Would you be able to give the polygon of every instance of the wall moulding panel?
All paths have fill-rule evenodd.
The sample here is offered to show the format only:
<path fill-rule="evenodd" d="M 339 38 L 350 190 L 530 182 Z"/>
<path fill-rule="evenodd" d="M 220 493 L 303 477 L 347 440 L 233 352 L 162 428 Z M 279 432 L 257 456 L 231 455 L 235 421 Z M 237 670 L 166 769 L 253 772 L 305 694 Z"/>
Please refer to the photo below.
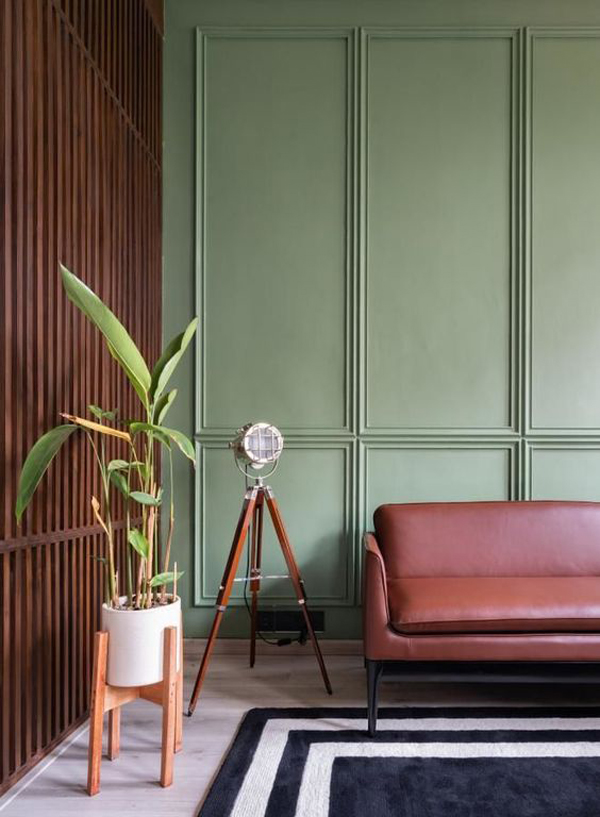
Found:
<path fill-rule="evenodd" d="M 276 473 L 268 483 L 272 485 L 306 584 L 311 605 L 347 606 L 355 603 L 355 555 L 353 547 L 356 509 L 355 496 L 355 445 L 350 442 L 316 437 L 299 441 L 286 441 L 286 449 Z M 198 460 L 196 500 L 196 541 L 195 602 L 197 606 L 214 605 L 226 560 L 229 553 L 245 490 L 244 478 L 237 469 L 226 441 L 206 441 L 197 444 Z M 263 572 L 276 575 L 286 574 L 287 570 L 265 509 L 263 556 Z M 263 603 L 295 602 L 292 586 L 287 579 L 264 582 L 260 592 Z M 242 587 L 236 586 L 230 604 L 235 607 L 244 604 Z M 247 576 L 247 566 L 243 557 L 237 576 Z"/>
<path fill-rule="evenodd" d="M 534 500 L 550 500 L 555 499 L 600 501 L 600 440 L 571 440 L 558 441 L 531 441 L 526 444 L 525 476 L 526 498 Z"/>
<path fill-rule="evenodd" d="M 526 43 L 526 190 L 527 270 L 525 300 L 526 328 L 526 434 L 545 436 L 588 436 L 600 433 L 600 334 L 598 330 L 598 312 L 600 305 L 600 280 L 597 273 L 597 260 L 600 255 L 600 87 L 600 28 L 529 28 Z"/>
<path fill-rule="evenodd" d="M 518 430 L 518 292 L 519 270 L 518 233 L 520 93 L 520 33 L 513 29 L 365 29 L 362 41 L 363 85 L 361 143 L 362 269 L 359 298 L 361 322 L 360 382 L 361 432 L 369 434 L 506 434 Z"/>
<path fill-rule="evenodd" d="M 349 433 L 353 427 L 354 301 L 355 106 L 356 102 L 355 51 L 356 31 L 344 29 L 234 29 L 200 29 L 197 33 L 197 132 L 196 269 L 197 295 L 202 331 L 197 340 L 197 384 L 196 431 L 230 433 L 248 418 L 268 416 L 285 431 L 328 435 Z"/>

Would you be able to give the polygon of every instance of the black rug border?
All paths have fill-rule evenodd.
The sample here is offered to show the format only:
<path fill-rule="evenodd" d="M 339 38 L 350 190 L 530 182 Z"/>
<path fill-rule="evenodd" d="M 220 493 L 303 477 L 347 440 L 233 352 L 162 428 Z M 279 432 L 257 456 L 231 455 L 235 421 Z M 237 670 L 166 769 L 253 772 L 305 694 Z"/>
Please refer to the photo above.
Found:
<path fill-rule="evenodd" d="M 301 719 L 320 718 L 367 718 L 367 709 L 358 707 L 301 707 L 285 708 L 251 708 L 243 717 L 220 767 L 206 795 L 197 812 L 196 817 L 224 817 L 231 810 L 241 783 L 251 763 L 266 723 L 273 718 Z M 600 706 L 585 706 L 537 707 L 528 705 L 521 707 L 512 705 L 508 707 L 499 706 L 423 707 L 380 707 L 378 719 L 394 718 L 443 717 L 457 719 L 468 717 L 500 717 L 516 719 L 526 717 L 547 718 L 600 717 Z"/>

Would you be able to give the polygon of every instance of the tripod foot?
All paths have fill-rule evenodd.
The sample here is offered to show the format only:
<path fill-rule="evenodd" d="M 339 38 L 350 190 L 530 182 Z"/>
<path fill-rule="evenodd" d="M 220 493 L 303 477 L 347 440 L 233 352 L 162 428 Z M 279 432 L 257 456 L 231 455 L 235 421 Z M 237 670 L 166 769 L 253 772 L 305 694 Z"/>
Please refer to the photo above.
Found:
<path fill-rule="evenodd" d="M 193 714 L 193 710 L 191 709 L 187 709 L 189 710 L 185 713 L 186 717 L 191 718 Z"/>

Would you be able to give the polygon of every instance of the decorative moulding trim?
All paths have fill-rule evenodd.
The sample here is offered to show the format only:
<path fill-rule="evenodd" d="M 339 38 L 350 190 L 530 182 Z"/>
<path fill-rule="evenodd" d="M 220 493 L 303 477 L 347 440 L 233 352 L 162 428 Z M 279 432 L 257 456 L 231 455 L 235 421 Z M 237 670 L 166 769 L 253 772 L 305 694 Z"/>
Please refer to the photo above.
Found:
<path fill-rule="evenodd" d="M 500 38 L 504 39 L 517 37 L 522 29 L 514 26 L 425 26 L 366 26 L 361 28 L 361 32 L 365 37 L 373 39 L 433 39 L 437 38 L 450 39 L 460 39 L 481 38 L 485 39 Z"/>
<path fill-rule="evenodd" d="M 512 429 L 500 428 L 473 428 L 467 427 L 460 429 L 431 427 L 427 428 L 397 428 L 391 427 L 371 428 L 358 434 L 342 429 L 317 429 L 309 427 L 302 428 L 296 427 L 291 428 L 280 426 L 280 430 L 286 439 L 309 440 L 313 439 L 332 440 L 374 440 L 392 438 L 400 440 L 425 439 L 467 439 L 492 438 L 505 440 L 519 439 L 521 435 Z M 193 435 L 196 440 L 201 441 L 219 440 L 230 441 L 235 435 L 238 429 L 232 428 L 207 429 Z"/>
<path fill-rule="evenodd" d="M 450 441 L 471 440 L 475 442 L 487 439 L 491 439 L 511 441 L 520 439 L 520 435 L 516 432 L 509 429 L 494 429 L 468 428 L 459 430 L 440 428 L 407 429 L 389 428 L 370 429 L 358 435 L 347 431 L 338 430 L 306 428 L 291 428 L 279 427 L 286 441 L 308 441 L 338 442 L 343 441 L 351 442 L 356 440 L 365 442 L 391 439 L 405 442 L 426 440 L 437 441 Z M 200 442 L 220 441 L 228 443 L 235 435 L 238 429 L 210 429 L 194 435 L 194 439 Z"/>
<path fill-rule="evenodd" d="M 523 244 L 524 254 L 523 319 L 524 324 L 523 381 L 524 402 L 523 413 L 523 427 L 525 436 L 546 437 L 587 438 L 600 434 L 600 427 L 547 427 L 534 425 L 533 412 L 533 234 L 532 226 L 533 154 L 533 110 L 532 99 L 534 75 L 533 54 L 535 39 L 600 39 L 600 27 L 557 26 L 555 27 L 529 27 L 524 29 L 524 103 L 523 150 L 525 167 L 523 188 L 524 226 L 525 235 Z M 526 488 L 530 495 L 530 473 L 527 477 Z"/>
<path fill-rule="evenodd" d="M 343 477 L 343 500 L 344 538 L 347 543 L 346 552 L 346 576 L 341 595 L 321 596 L 311 594 L 309 598 L 311 606 L 343 607 L 354 606 L 356 583 L 356 538 L 355 534 L 356 518 L 356 445 L 353 441 L 336 439 L 326 440 L 315 438 L 311 440 L 305 438 L 300 440 L 286 440 L 287 447 L 296 450 L 341 450 L 344 454 Z M 207 450 L 227 450 L 227 440 L 196 441 L 196 453 L 198 466 L 195 473 L 194 528 L 194 607 L 209 607 L 214 605 L 217 595 L 217 587 L 209 590 L 204 585 L 207 561 L 206 546 L 207 538 L 205 509 L 206 505 L 206 497 L 204 487 L 206 483 L 206 461 L 204 453 Z M 293 604 L 292 596 L 268 596 L 268 602 Z M 243 599 L 231 597 L 229 606 L 238 607 L 244 604 Z M 223 550 L 223 565 L 224 565 L 231 542 L 226 541 Z M 240 479 L 240 504 L 243 496 L 243 486 Z M 236 519 L 231 519 L 231 530 L 233 535 Z M 232 479 L 236 479 L 234 465 L 232 460 Z"/>
<path fill-rule="evenodd" d="M 362 430 L 359 435 L 361 439 L 376 439 L 380 437 L 394 437 L 406 439 L 415 438 L 455 438 L 460 437 L 467 438 L 480 437 L 487 438 L 491 436 L 510 439 L 519 437 L 518 431 L 509 427 L 438 427 L 432 426 L 430 427 L 369 427 Z"/>
<path fill-rule="evenodd" d="M 277 426 L 286 439 L 296 437 L 303 439 L 308 438 L 354 439 L 355 435 L 347 429 L 343 428 L 336 428 L 294 427 L 278 426 Z M 194 438 L 198 440 L 231 440 L 236 434 L 239 429 L 232 427 L 216 427 L 208 428 L 194 434 Z M 255 421 L 260 418 L 247 418 Z"/>
<path fill-rule="evenodd" d="M 584 27 L 580 26 L 531 26 L 523 29 L 530 40 L 536 39 L 569 38 L 600 38 L 600 27 L 596 26 L 588 26 Z"/>
<path fill-rule="evenodd" d="M 482 435 L 511 432 L 519 433 L 519 358 L 521 327 L 519 298 L 521 274 L 521 257 L 519 240 L 520 164 L 521 92 L 522 30 L 514 27 L 412 27 L 386 28 L 361 28 L 360 64 L 361 68 L 361 89 L 359 155 L 360 246 L 358 295 L 359 331 L 358 352 L 360 361 L 358 387 L 359 396 L 358 425 L 360 435 L 371 433 L 392 433 L 425 434 L 432 433 Z M 368 273 L 367 268 L 368 246 L 367 195 L 368 186 L 369 90 L 369 43 L 378 39 L 472 39 L 506 39 L 511 41 L 511 122 L 510 215 L 511 233 L 510 237 L 509 306 L 510 321 L 508 334 L 509 340 L 508 417 L 506 426 L 489 428 L 455 427 L 440 429 L 422 429 L 410 427 L 381 428 L 370 424 L 368 416 L 367 386 L 368 382 Z"/>
<path fill-rule="evenodd" d="M 600 439 L 573 439 L 565 438 L 561 440 L 556 439 L 552 440 L 523 440 L 523 487 L 524 499 L 531 500 L 533 492 L 532 465 L 532 455 L 535 450 L 550 450 L 571 452 L 584 451 L 600 451 Z"/>
<path fill-rule="evenodd" d="M 358 47 L 358 28 L 341 27 L 205 27 L 196 29 L 196 201 L 195 246 L 196 314 L 204 317 L 206 300 L 206 158 L 205 154 L 206 134 L 206 99 L 207 79 L 206 52 L 210 39 L 330 39 L 345 40 L 347 50 L 346 73 L 346 174 L 345 253 L 345 319 L 344 323 L 345 343 L 345 384 L 343 400 L 343 421 L 340 427 L 318 427 L 310 429 L 310 433 L 326 436 L 351 432 L 356 426 L 353 382 L 356 376 L 355 328 L 356 205 L 357 201 L 356 180 L 356 112 L 358 108 L 358 73 L 356 67 Z M 206 321 L 201 319 L 201 329 L 195 337 L 195 377 L 197 385 L 195 403 L 195 430 L 200 435 L 209 430 L 216 433 L 231 433 L 229 428 L 207 424 L 206 387 L 206 364 L 204 354 L 206 347 Z"/>

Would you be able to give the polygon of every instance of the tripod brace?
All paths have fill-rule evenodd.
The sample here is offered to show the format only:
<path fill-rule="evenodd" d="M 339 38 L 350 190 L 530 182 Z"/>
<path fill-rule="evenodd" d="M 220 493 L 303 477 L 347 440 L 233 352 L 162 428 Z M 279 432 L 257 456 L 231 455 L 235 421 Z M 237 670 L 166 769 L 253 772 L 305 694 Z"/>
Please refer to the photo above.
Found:
<path fill-rule="evenodd" d="M 194 712 L 217 636 L 221 621 L 228 604 L 234 582 L 239 581 L 249 581 L 252 595 L 251 618 L 250 667 L 255 666 L 258 596 L 261 579 L 270 578 L 261 574 L 263 519 L 264 506 L 266 505 L 289 572 L 288 576 L 294 588 L 298 603 L 302 611 L 307 629 L 327 692 L 332 695 L 332 689 L 318 641 L 313 628 L 308 609 L 304 585 L 276 500 L 270 487 L 262 484 L 262 480 L 258 480 L 256 484 L 248 489 L 244 497 L 242 508 L 216 602 L 216 612 L 191 697 L 187 715 L 191 716 Z M 244 544 L 252 521 L 251 560 L 251 569 L 249 578 L 235 579 Z"/>

